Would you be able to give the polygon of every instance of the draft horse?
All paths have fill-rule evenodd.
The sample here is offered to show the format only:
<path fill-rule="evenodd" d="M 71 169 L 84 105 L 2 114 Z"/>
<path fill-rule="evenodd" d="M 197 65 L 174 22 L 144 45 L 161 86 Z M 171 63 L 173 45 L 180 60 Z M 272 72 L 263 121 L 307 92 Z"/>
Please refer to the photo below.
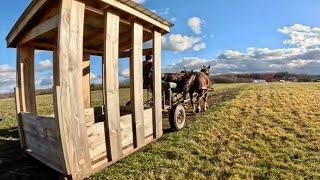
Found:
<path fill-rule="evenodd" d="M 188 94 L 189 94 L 192 107 L 193 107 L 193 113 L 197 113 L 201 111 L 200 101 L 203 99 L 204 103 L 204 111 L 206 111 L 208 107 L 208 94 L 210 90 L 211 92 L 211 80 L 209 76 L 210 76 L 210 65 L 208 66 L 203 66 L 200 72 L 194 72 L 189 79 L 185 85 L 183 95 L 185 99 Z"/>

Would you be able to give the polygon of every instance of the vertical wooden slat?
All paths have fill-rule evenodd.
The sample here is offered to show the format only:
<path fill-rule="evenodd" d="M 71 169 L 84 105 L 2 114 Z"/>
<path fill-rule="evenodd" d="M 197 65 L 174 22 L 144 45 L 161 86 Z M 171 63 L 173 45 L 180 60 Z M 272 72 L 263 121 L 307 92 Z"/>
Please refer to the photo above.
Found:
<path fill-rule="evenodd" d="M 21 105 L 20 107 L 20 102 L 19 89 L 17 86 L 14 90 L 15 98 L 16 111 L 18 124 L 19 135 L 20 139 L 20 143 L 21 147 L 23 150 L 26 149 L 26 145 L 24 133 L 22 121 L 20 111 L 21 113 L 20 109 Z"/>
<path fill-rule="evenodd" d="M 102 87 L 102 93 L 103 101 L 102 102 L 104 106 L 105 104 L 105 98 L 106 100 L 105 95 L 105 90 L 104 86 L 105 88 L 104 81 L 103 79 L 102 81 L 102 85 L 103 89 Z M 105 58 L 102 58 L 101 64 L 102 66 L 101 73 L 102 71 L 102 77 L 105 77 L 104 71 L 105 73 L 104 68 L 104 60 L 103 59 Z"/>
<path fill-rule="evenodd" d="M 143 70 L 142 66 L 143 46 L 143 26 L 137 23 L 133 23 L 132 28 L 132 50 L 130 64 L 130 84 L 131 90 L 132 114 L 132 123 L 133 135 L 134 147 L 142 147 L 145 143 L 144 122 L 143 111 L 144 113 L 143 96 Z"/>
<path fill-rule="evenodd" d="M 162 111 L 161 102 L 162 104 L 161 95 L 162 88 L 161 79 L 161 33 L 154 31 L 153 36 L 153 98 L 154 102 L 153 113 L 153 126 L 154 138 L 159 138 L 161 137 L 163 133 L 162 126 Z"/>
<path fill-rule="evenodd" d="M 57 79 L 54 80 L 59 82 L 53 83 L 56 85 L 55 100 L 55 116 L 58 120 L 63 154 L 67 172 L 72 176 L 72 179 L 79 179 L 85 177 L 91 170 L 91 165 L 88 147 L 86 123 L 84 115 L 83 92 L 82 76 L 83 42 L 84 19 L 85 3 L 75 0 L 61 0 L 59 27 L 58 32 L 57 67 L 60 68 L 53 71 L 59 71 Z"/>
<path fill-rule="evenodd" d="M 36 113 L 36 100 L 35 93 L 34 62 L 34 48 L 27 46 L 18 46 L 17 49 L 17 72 L 18 70 L 17 79 L 17 87 L 19 88 L 20 102 L 20 107 L 22 112 L 29 112 Z"/>
<path fill-rule="evenodd" d="M 120 118 L 119 95 L 119 90 L 118 67 L 118 63 L 119 25 L 119 16 L 112 13 L 113 12 L 105 11 L 105 26 L 104 57 L 104 75 L 103 82 L 104 80 L 105 104 L 105 116 L 106 120 L 105 125 L 106 146 L 108 153 L 108 157 L 109 161 L 115 161 L 121 158 L 123 153 L 122 150 L 121 136 L 120 125 Z"/>
<path fill-rule="evenodd" d="M 54 49 L 53 52 L 53 86 L 59 86 L 60 84 L 59 73 L 59 69 L 58 54 L 57 49 Z"/>
<path fill-rule="evenodd" d="M 90 86 L 90 54 L 85 53 L 83 57 L 83 64 L 82 62 L 83 70 L 83 79 L 82 77 L 83 83 L 83 94 L 84 108 L 90 108 L 91 101 Z"/>

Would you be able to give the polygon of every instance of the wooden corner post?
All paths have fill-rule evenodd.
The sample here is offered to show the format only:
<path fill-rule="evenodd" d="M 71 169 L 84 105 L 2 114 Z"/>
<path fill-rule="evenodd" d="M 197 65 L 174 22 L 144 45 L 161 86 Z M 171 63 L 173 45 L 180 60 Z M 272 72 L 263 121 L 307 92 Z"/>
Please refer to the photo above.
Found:
<path fill-rule="evenodd" d="M 162 40 L 161 33 L 154 31 L 153 34 L 153 98 L 154 102 L 153 113 L 153 128 L 154 138 L 159 138 L 161 137 L 163 133 L 162 124 L 162 99 L 161 101 L 162 94 L 161 73 L 161 42 Z"/>
<path fill-rule="evenodd" d="M 142 65 L 143 47 L 143 26 L 134 22 L 132 26 L 132 50 L 130 62 L 130 76 L 131 80 L 130 81 L 131 91 L 132 117 L 132 121 L 133 137 L 134 147 L 141 147 L 145 145 L 144 119 L 143 113 L 144 115 L 143 92 L 143 69 Z"/>
<path fill-rule="evenodd" d="M 90 108 L 91 102 L 90 84 L 90 54 L 86 53 L 83 56 L 83 89 L 84 107 L 85 108 Z"/>
<path fill-rule="evenodd" d="M 61 0 L 59 25 L 58 34 L 58 45 L 56 57 L 54 64 L 56 64 L 54 70 L 59 72 L 54 74 L 59 77 L 54 78 L 54 83 L 56 91 L 54 95 L 55 105 L 55 116 L 59 123 L 59 128 L 62 148 L 66 172 L 74 179 L 80 179 L 85 177 L 91 170 L 91 165 L 88 148 L 86 123 L 84 115 L 83 90 L 82 78 L 83 74 L 82 70 L 83 48 L 84 15 L 85 9 L 85 3 L 75 0 Z"/>
<path fill-rule="evenodd" d="M 104 20 L 105 28 L 104 53 L 103 62 L 104 67 L 103 80 L 104 89 L 105 115 L 105 125 L 106 147 L 109 161 L 114 161 L 119 160 L 122 156 L 122 146 L 120 124 L 120 117 L 119 94 L 119 86 L 118 69 L 119 29 L 119 16 L 109 11 L 105 11 L 105 22 Z"/>
<path fill-rule="evenodd" d="M 18 46 L 17 49 L 17 85 L 19 92 L 19 96 L 20 106 L 19 108 L 20 112 L 27 112 L 36 113 L 36 105 L 35 88 L 35 84 L 34 63 L 34 48 L 27 46 Z"/>

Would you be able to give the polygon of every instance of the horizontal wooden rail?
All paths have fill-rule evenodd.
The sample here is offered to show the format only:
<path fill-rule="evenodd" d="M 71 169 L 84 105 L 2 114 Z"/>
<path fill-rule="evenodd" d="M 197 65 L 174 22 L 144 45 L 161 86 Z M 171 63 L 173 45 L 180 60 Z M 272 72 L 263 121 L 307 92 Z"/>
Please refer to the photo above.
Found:
<path fill-rule="evenodd" d="M 39 36 L 48 32 L 58 27 L 59 19 L 58 15 L 57 15 L 55 16 L 54 16 L 45 21 L 31 29 L 24 37 L 21 41 L 21 44 L 24 44 L 30 41 L 31 41 Z"/>

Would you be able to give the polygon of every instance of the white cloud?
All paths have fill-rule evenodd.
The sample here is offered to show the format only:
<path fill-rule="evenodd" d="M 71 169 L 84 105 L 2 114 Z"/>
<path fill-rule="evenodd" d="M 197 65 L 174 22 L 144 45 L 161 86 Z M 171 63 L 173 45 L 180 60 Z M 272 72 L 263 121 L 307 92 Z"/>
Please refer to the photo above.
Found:
<path fill-rule="evenodd" d="M 50 53 L 50 51 L 42 50 L 35 50 L 35 54 L 49 53 Z"/>
<path fill-rule="evenodd" d="M 286 40 L 282 43 L 286 44 L 291 45 L 296 45 L 300 47 L 307 48 L 318 46 L 320 45 L 320 28 L 314 28 L 304 25 L 298 24 L 293 25 L 288 27 L 285 27 L 278 29 L 278 31 L 289 36 L 291 38 L 288 40 Z"/>
<path fill-rule="evenodd" d="M 53 84 L 53 78 L 52 74 L 46 74 L 48 75 L 44 75 L 40 76 L 37 80 L 36 78 L 35 86 L 36 84 L 36 89 L 45 89 L 52 88 Z"/>
<path fill-rule="evenodd" d="M 178 63 L 174 63 L 170 65 L 169 65 L 168 69 L 165 69 L 165 71 L 170 72 L 180 71 L 184 69 L 199 69 L 201 65 L 205 64 L 207 61 L 206 59 L 202 59 L 198 57 L 183 57 Z"/>
<path fill-rule="evenodd" d="M 0 63 L 0 93 L 3 93 L 12 92 L 14 88 L 16 85 L 16 73 L 15 68 L 14 68 L 9 65 L 5 64 L 1 65 Z"/>
<path fill-rule="evenodd" d="M 134 2 L 140 4 L 142 4 L 146 2 L 146 0 L 131 0 Z"/>
<path fill-rule="evenodd" d="M 190 19 L 189 17 L 188 24 L 189 26 L 194 33 L 198 35 L 201 34 L 202 30 L 202 25 L 204 21 L 202 20 L 198 17 L 191 17 Z"/>
<path fill-rule="evenodd" d="M 218 59 L 238 59 L 242 58 L 242 57 L 244 54 L 238 51 L 229 50 L 225 50 L 223 53 L 218 56 Z"/>
<path fill-rule="evenodd" d="M 122 70 L 121 75 L 125 78 L 129 78 L 130 74 L 130 70 L 127 68 L 126 68 Z"/>
<path fill-rule="evenodd" d="M 176 17 L 172 17 L 170 20 L 173 22 L 175 22 L 177 20 Z"/>
<path fill-rule="evenodd" d="M 320 28 L 312 28 L 307 26 L 297 25 L 293 25 L 293 26 L 281 28 L 279 31 L 286 34 L 305 33 L 300 39 L 295 35 L 290 35 L 288 40 L 285 42 L 289 42 L 297 47 L 292 47 L 276 49 L 262 48 L 256 48 L 252 47 L 248 48 L 244 51 L 230 50 L 226 50 L 222 52 L 215 58 L 208 60 L 196 57 L 188 58 L 184 58 L 175 64 L 171 64 L 165 71 L 176 72 L 184 68 L 196 70 L 203 65 L 211 65 L 212 69 L 215 74 L 228 73 L 240 73 L 263 72 L 273 72 L 286 71 L 296 73 L 316 74 L 320 74 L 320 48 L 316 38 L 319 38 L 315 34 L 320 32 Z M 311 41 L 311 37 L 316 39 Z"/>
<path fill-rule="evenodd" d="M 95 73 L 91 72 L 90 73 L 90 83 L 93 84 L 101 84 L 102 82 L 102 76 L 100 75 L 96 75 Z"/>
<path fill-rule="evenodd" d="M 52 64 L 51 60 L 47 59 L 39 61 L 37 68 L 38 72 L 39 71 L 49 70 L 52 69 Z"/>
<path fill-rule="evenodd" d="M 193 48 L 193 50 L 198 51 L 202 50 L 202 49 L 206 48 L 206 44 L 203 42 L 201 43 L 195 44 Z"/>
<path fill-rule="evenodd" d="M 162 42 L 163 48 L 169 50 L 177 52 L 181 52 L 187 50 L 191 48 L 197 43 L 200 41 L 200 38 L 194 37 L 184 36 L 180 34 L 173 34 L 168 37 L 163 37 Z"/>

